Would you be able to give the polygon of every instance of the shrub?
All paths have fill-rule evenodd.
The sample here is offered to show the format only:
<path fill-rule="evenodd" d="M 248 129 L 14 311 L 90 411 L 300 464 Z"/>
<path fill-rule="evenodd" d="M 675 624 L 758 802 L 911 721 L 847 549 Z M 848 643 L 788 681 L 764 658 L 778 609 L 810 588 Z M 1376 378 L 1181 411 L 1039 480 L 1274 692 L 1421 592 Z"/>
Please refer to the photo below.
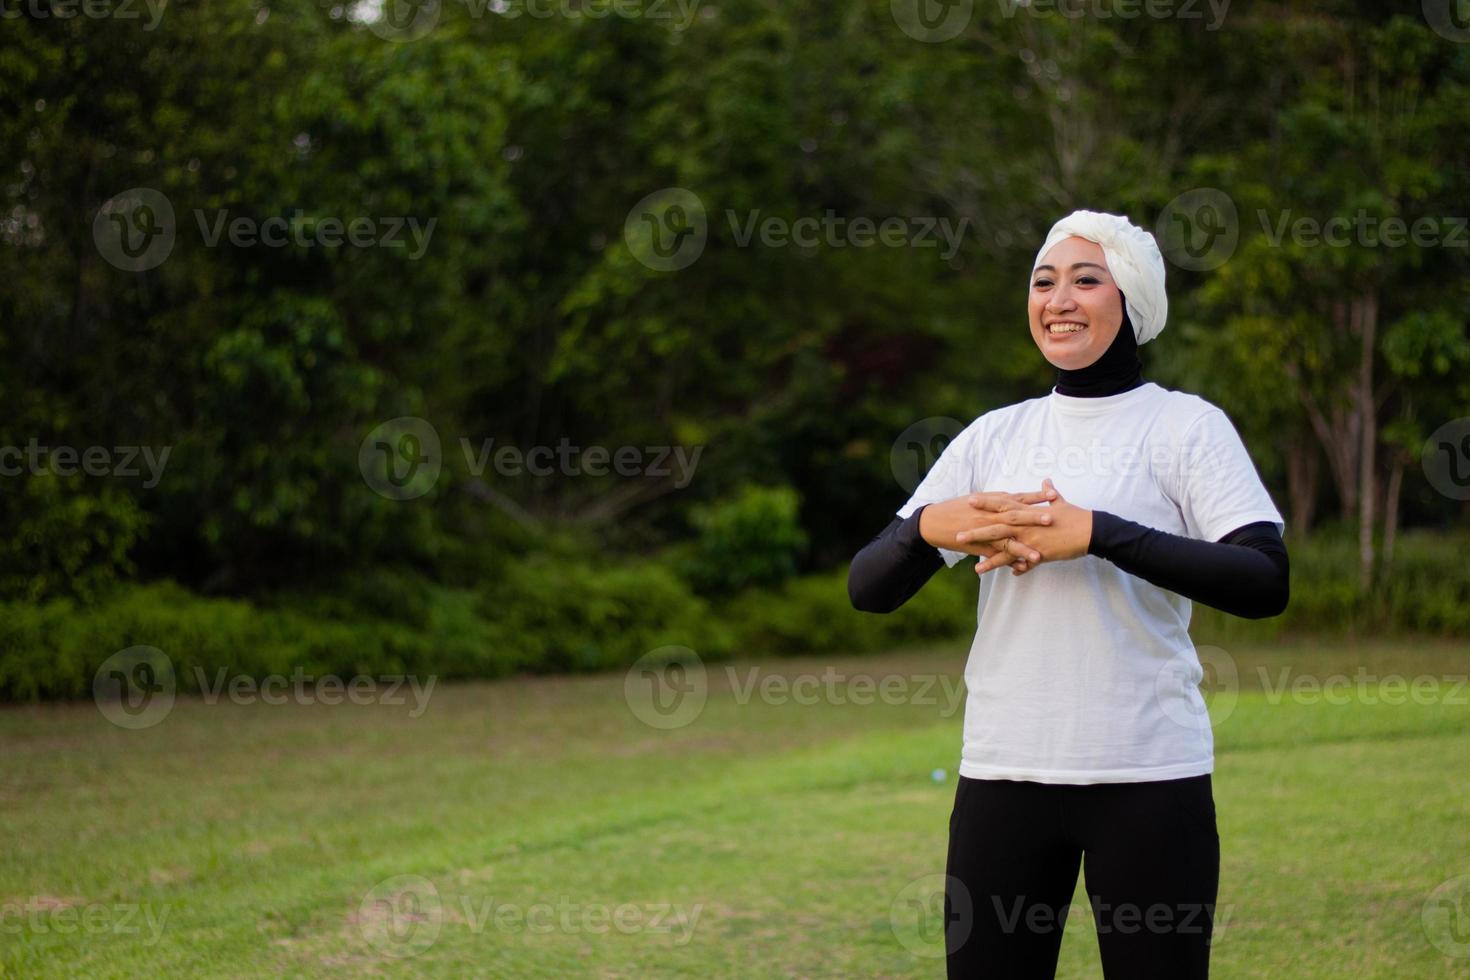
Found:
<path fill-rule="evenodd" d="M 691 519 L 699 534 L 683 569 L 695 588 L 704 595 L 728 595 L 750 586 L 776 586 L 795 575 L 798 558 L 807 542 L 798 522 L 799 498 L 795 490 L 788 487 L 744 486 L 736 495 L 718 503 L 695 508 Z"/>

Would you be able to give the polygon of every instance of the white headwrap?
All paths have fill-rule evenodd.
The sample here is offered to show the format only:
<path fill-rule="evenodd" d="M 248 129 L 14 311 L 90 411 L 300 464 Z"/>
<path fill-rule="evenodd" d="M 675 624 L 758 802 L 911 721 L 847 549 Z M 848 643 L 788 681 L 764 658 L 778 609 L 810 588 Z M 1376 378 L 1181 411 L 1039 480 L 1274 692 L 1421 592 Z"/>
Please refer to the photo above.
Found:
<path fill-rule="evenodd" d="M 1085 210 L 1078 210 L 1054 223 L 1033 264 L 1033 273 L 1048 251 L 1065 238 L 1075 236 L 1094 242 L 1102 247 L 1107 265 L 1124 299 L 1138 345 L 1143 345 L 1158 335 L 1164 328 L 1167 316 L 1164 261 L 1153 235 L 1133 224 L 1125 216 Z"/>

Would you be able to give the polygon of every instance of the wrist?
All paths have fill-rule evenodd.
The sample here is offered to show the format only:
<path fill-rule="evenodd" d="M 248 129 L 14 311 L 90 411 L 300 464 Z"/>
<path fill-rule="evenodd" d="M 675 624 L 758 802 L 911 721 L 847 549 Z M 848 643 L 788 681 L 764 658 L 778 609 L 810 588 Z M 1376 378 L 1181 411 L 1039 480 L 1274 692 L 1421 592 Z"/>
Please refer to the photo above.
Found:
<path fill-rule="evenodd" d="M 926 504 L 919 507 L 905 522 L 905 529 L 910 532 L 910 542 L 915 544 L 919 542 L 937 548 L 941 546 L 930 537 L 934 531 L 932 519 L 926 526 L 924 518 L 930 505 Z M 912 539 L 917 538 L 917 542 Z"/>

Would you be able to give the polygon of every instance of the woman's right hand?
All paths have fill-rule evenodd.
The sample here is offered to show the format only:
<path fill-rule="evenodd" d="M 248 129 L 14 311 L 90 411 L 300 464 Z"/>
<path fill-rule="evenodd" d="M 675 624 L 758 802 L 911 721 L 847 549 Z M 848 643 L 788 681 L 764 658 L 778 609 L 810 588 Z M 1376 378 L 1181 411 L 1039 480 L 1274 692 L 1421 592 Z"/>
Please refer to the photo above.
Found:
<path fill-rule="evenodd" d="M 1023 493 L 997 492 L 979 492 L 927 505 L 920 515 L 920 534 L 931 546 L 987 558 L 1005 549 L 1023 569 L 1041 558 L 1034 550 L 1012 539 L 1007 529 L 1025 525 L 1048 525 L 1052 519 L 1048 508 L 1031 506 L 1055 500 L 1055 490 L 1045 489 Z M 981 532 L 963 543 L 955 538 L 961 531 Z"/>

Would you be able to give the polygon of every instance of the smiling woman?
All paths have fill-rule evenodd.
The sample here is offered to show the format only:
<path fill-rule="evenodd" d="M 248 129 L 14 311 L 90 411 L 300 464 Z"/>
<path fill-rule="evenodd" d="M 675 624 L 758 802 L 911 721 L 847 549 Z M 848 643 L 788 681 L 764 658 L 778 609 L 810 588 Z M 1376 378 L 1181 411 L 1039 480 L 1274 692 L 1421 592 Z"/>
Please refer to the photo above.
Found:
<path fill-rule="evenodd" d="M 1212 793 L 1213 736 L 1198 685 L 1203 672 L 1188 632 L 1193 599 L 1248 618 L 1277 615 L 1286 607 L 1289 573 L 1280 516 L 1228 417 L 1208 401 L 1143 380 L 1137 349 L 1162 331 L 1167 314 L 1163 261 L 1153 237 L 1121 216 L 1079 210 L 1055 224 L 1033 265 L 1028 302 L 1030 334 L 1059 377 L 1051 393 L 981 415 L 953 440 L 892 523 L 853 559 L 848 588 L 857 608 L 884 612 L 904 603 L 942 566 L 975 554 L 981 581 L 977 630 L 965 672 L 967 699 L 960 777 L 951 823 L 946 885 L 946 940 L 950 976 L 1052 977 L 1065 913 L 1083 865 L 1107 977 L 1205 978 L 1220 864 Z M 985 575 L 1007 564 L 1012 576 Z"/>

